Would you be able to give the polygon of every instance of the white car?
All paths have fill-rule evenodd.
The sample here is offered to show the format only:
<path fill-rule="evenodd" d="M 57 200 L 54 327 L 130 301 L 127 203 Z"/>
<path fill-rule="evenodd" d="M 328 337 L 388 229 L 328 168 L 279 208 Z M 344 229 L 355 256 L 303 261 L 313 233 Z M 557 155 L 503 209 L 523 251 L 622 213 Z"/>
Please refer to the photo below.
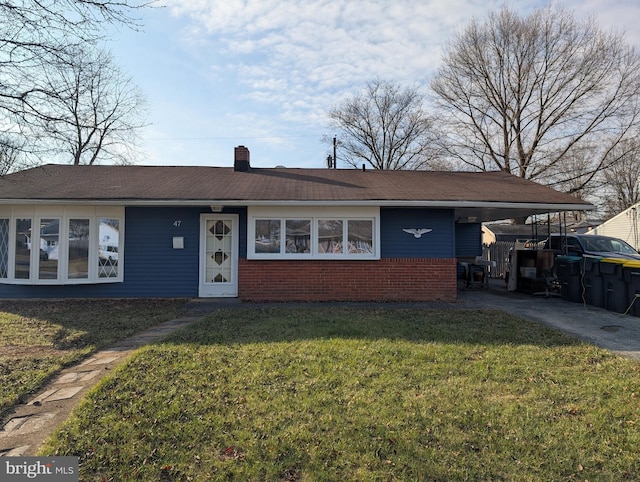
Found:
<path fill-rule="evenodd" d="M 111 264 L 117 264 L 118 260 L 118 247 L 110 245 L 104 246 L 100 245 L 99 248 L 99 259 L 102 264 L 110 263 Z"/>

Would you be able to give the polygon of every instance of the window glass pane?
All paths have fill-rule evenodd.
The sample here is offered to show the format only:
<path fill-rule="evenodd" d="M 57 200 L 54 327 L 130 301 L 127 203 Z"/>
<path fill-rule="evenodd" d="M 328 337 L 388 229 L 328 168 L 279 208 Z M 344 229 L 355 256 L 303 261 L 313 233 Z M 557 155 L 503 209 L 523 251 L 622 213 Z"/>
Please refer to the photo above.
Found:
<path fill-rule="evenodd" d="M 89 257 L 89 228 L 90 224 L 89 219 L 69 219 L 69 226 L 68 251 L 68 279 L 84 279 L 88 278 Z"/>
<path fill-rule="evenodd" d="M 31 237 L 31 230 L 32 220 L 25 218 L 19 218 L 15 220 L 16 231 L 15 236 L 15 243 L 16 247 L 15 252 L 15 279 L 30 279 L 30 259 Z"/>
<path fill-rule="evenodd" d="M 318 220 L 318 252 L 324 254 L 343 254 L 343 220 Z"/>
<path fill-rule="evenodd" d="M 353 254 L 373 254 L 373 222 L 370 220 L 348 220 L 348 253 Z"/>
<path fill-rule="evenodd" d="M 8 262 L 9 240 L 9 219 L 0 219 L 0 278 L 5 279 L 8 277 Z"/>
<path fill-rule="evenodd" d="M 280 220 L 255 220 L 255 253 L 280 253 L 280 235 L 281 225 Z"/>
<path fill-rule="evenodd" d="M 59 219 L 50 219 L 45 218 L 40 220 L 40 225 L 39 229 L 40 235 L 39 264 L 39 279 L 58 279 L 58 265 L 59 231 L 60 223 Z"/>
<path fill-rule="evenodd" d="M 311 224 L 310 220 L 286 220 L 286 244 L 285 249 L 286 253 L 310 253 L 311 235 Z"/>
<path fill-rule="evenodd" d="M 103 278 L 118 277 L 119 248 L 119 229 L 120 219 L 100 218 L 99 223 L 98 263 L 99 267 L 98 272 L 99 278 Z"/>

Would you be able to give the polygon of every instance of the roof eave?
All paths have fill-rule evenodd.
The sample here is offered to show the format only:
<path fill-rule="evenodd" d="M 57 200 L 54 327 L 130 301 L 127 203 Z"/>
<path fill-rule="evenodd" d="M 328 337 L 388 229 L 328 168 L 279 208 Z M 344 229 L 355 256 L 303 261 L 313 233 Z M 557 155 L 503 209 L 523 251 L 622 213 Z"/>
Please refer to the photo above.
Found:
<path fill-rule="evenodd" d="M 88 205 L 115 205 L 138 206 L 192 206 L 215 205 L 234 207 L 242 207 L 251 205 L 274 206 L 372 206 L 397 207 L 459 208 L 523 209 L 557 211 L 582 211 L 595 209 L 595 205 L 588 203 L 552 203 L 518 202 L 470 201 L 418 200 L 268 200 L 188 199 L 0 199 L 0 204 L 29 205 L 75 205 L 79 204 Z"/>

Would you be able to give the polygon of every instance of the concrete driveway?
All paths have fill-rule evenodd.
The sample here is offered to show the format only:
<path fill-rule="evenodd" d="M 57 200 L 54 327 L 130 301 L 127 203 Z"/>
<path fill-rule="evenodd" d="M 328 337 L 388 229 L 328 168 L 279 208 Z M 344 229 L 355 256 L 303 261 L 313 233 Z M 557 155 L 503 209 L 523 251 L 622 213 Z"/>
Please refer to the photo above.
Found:
<path fill-rule="evenodd" d="M 491 280 L 488 288 L 465 289 L 458 292 L 458 304 L 460 308 L 488 308 L 499 309 L 523 318 L 541 323 L 561 330 L 581 340 L 610 350 L 624 356 L 640 360 L 640 317 L 620 314 L 584 304 L 567 301 L 557 297 L 534 296 L 518 292 L 507 292 L 503 280 Z"/>

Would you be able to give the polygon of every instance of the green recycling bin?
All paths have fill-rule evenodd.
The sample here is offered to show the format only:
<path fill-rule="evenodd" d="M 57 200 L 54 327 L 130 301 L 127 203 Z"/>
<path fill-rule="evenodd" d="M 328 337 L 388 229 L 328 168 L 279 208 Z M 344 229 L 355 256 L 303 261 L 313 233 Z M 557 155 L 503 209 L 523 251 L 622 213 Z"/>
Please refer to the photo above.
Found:
<path fill-rule="evenodd" d="M 620 313 L 624 313 L 628 306 L 628 297 L 627 288 L 623 274 L 623 264 L 629 260 L 614 258 L 601 258 L 599 265 L 600 273 L 602 277 L 604 301 L 604 308 L 608 310 Z"/>
<path fill-rule="evenodd" d="M 582 258 L 578 256 L 570 256 L 560 255 L 555 258 L 554 266 L 561 289 L 561 295 L 562 299 L 573 302 L 582 302 L 581 271 L 580 263 Z"/>
<path fill-rule="evenodd" d="M 587 304 L 601 308 L 604 307 L 604 295 L 603 282 L 599 267 L 600 263 L 601 257 L 591 256 L 586 255 L 582 257 L 581 266 L 580 288 L 581 296 L 581 301 Z"/>
<path fill-rule="evenodd" d="M 629 305 L 627 313 L 640 318 L 640 261 L 627 261 L 623 266 L 623 274 L 627 289 L 627 298 Z"/>

